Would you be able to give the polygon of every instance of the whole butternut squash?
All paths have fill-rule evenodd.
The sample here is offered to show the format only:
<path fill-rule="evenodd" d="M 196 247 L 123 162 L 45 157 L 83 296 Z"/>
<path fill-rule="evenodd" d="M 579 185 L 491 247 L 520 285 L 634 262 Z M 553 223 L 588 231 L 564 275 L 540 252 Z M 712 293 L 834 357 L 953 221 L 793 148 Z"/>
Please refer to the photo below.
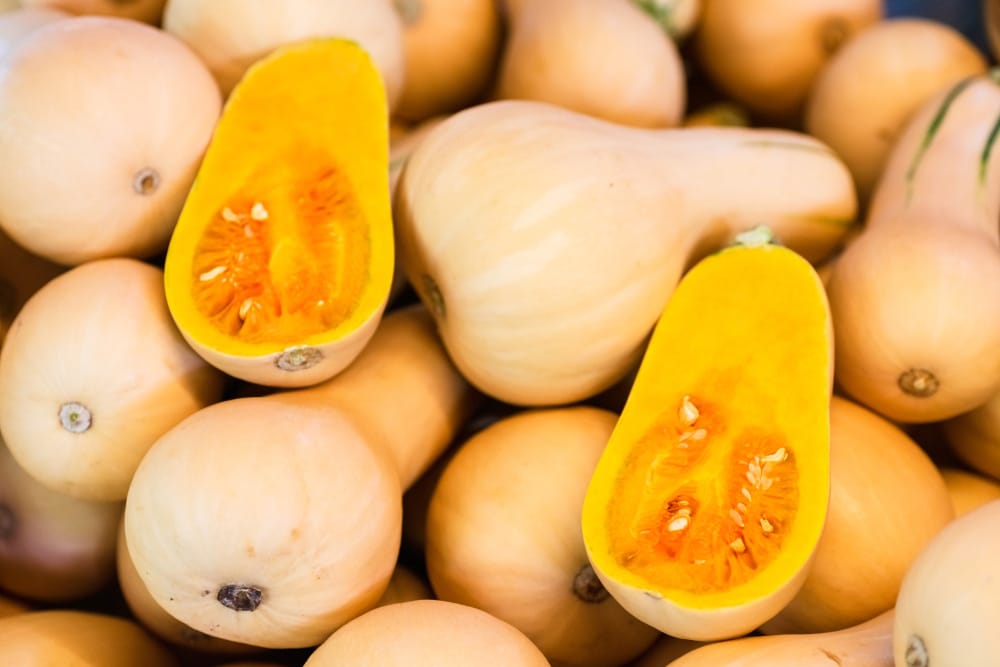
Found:
<path fill-rule="evenodd" d="M 540 651 L 525 635 L 509 624 L 478 608 L 440 600 L 417 600 L 382 606 L 367 612 L 338 629 L 309 655 L 304 667 L 338 667 L 342 665 L 361 667 L 465 667 L 472 664 L 481 667 L 549 667 L 549 663 Z"/>
<path fill-rule="evenodd" d="M 28 667 L 55 665 L 62 667 L 180 667 L 181 663 L 178 658 L 134 621 L 104 613 L 66 609 L 47 609 L 11 616 L 0 620 L 0 664 Z"/>
<path fill-rule="evenodd" d="M 405 79 L 400 99 L 394 111 L 394 117 L 419 122 L 434 116 L 453 112 L 471 104 L 486 91 L 496 68 L 504 33 L 497 0 L 393 0 L 402 20 Z"/>
<path fill-rule="evenodd" d="M 765 636 L 754 636 L 723 641 L 696 648 L 669 663 L 669 667 L 893 667 L 893 633 L 894 611 L 890 609 L 869 620 L 844 629 L 819 633 L 799 633 Z"/>
<path fill-rule="evenodd" d="M 495 94 L 496 98 L 538 100 L 621 124 L 643 127 L 667 127 L 679 124 L 686 105 L 686 73 L 677 45 L 654 19 L 629 0 L 532 0 L 507 4 L 508 32 L 500 59 Z"/>
<path fill-rule="evenodd" d="M 170 0 L 164 9 L 162 23 L 164 31 L 179 38 L 195 51 L 211 71 L 224 95 L 228 96 L 250 65 L 279 47 L 301 40 L 320 37 L 342 37 L 358 43 L 373 59 L 381 76 L 390 109 L 398 103 L 405 79 L 405 63 L 402 22 L 391 0 L 283 0 L 279 2 L 247 3 L 243 0 Z"/>
<path fill-rule="evenodd" d="M 163 272 L 155 266 L 132 258 L 109 258 L 87 262 L 62 273 L 33 294 L 16 317 L 0 351 L 0 432 L 18 463 L 43 484 L 59 492 L 88 500 L 123 501 L 133 472 L 155 439 L 196 410 L 222 397 L 225 377 L 194 353 L 176 329 L 168 311 L 163 288 Z"/>
<path fill-rule="evenodd" d="M 449 116 L 423 139 L 407 161 L 397 185 L 394 208 L 400 262 L 414 288 L 433 315 L 452 359 L 467 378 L 483 392 L 508 403 L 539 406 L 567 403 L 590 397 L 615 383 L 638 361 L 641 347 L 683 270 L 695 259 L 724 245 L 733 235 L 765 220 L 780 241 L 813 262 L 831 254 L 852 226 L 857 206 L 850 172 L 829 148 L 811 137 L 790 131 L 725 127 L 647 129 L 622 126 L 540 102 L 505 100 L 482 104 Z"/>
<path fill-rule="evenodd" d="M 909 116 L 928 99 L 967 77 L 982 74 L 987 70 L 986 58 L 977 46 L 955 28 L 939 21 L 914 17 L 895 17 L 871 24 L 850 38 L 819 71 L 805 102 L 803 125 L 806 131 L 828 144 L 842 157 L 852 173 L 862 201 L 867 202 L 881 174 L 887 156 Z"/>
<path fill-rule="evenodd" d="M 388 586 L 397 561 L 401 535 L 401 491 L 450 442 L 471 405 L 472 391 L 451 365 L 422 306 L 418 304 L 386 315 L 369 345 L 347 371 L 313 388 L 224 400 L 200 410 L 159 438 L 143 459 L 130 486 L 125 509 L 125 538 L 129 556 L 152 598 L 171 615 L 197 631 L 234 642 L 269 648 L 299 648 L 317 645 L 341 625 L 376 605 Z"/>
<path fill-rule="evenodd" d="M 908 570 L 896 601 L 893 634 L 893 653 L 896 667 L 933 667 L 938 664 L 953 667 L 979 667 L 994 663 L 1000 651 L 1000 635 L 996 632 L 1000 611 L 1000 580 L 996 575 L 996 554 L 1000 546 L 1000 500 L 993 500 L 959 517 L 941 530 L 924 548 Z"/>
<path fill-rule="evenodd" d="M 868 210 L 864 229 L 837 258 L 827 285 L 835 328 L 837 380 L 847 394 L 893 420 L 911 423 L 940 421 L 976 408 L 1000 390 L 1000 188 L 1000 142 L 996 141 L 1000 124 L 1000 80 L 996 73 L 968 78 L 929 100 L 912 116 L 891 153 Z"/>
<path fill-rule="evenodd" d="M 1000 391 L 983 404 L 969 411 L 945 421 L 941 426 L 948 447 L 960 460 L 973 469 L 994 479 L 1000 481 Z"/>
<path fill-rule="evenodd" d="M 27 8 L 19 5 L 12 10 L 0 12 L 0 59 L 13 48 L 21 38 L 29 34 L 35 29 L 53 21 L 70 16 L 70 14 L 54 8 Z"/>
<path fill-rule="evenodd" d="M 829 59 L 858 32 L 882 19 L 883 3 L 878 0 L 771 0 L 752 2 L 737 0 L 704 0 L 694 40 L 694 54 L 697 62 L 716 86 L 766 122 L 799 126 L 802 107 L 817 76 Z"/>
<path fill-rule="evenodd" d="M 121 502 L 93 501 L 75 498 L 52 490 L 35 479 L 16 462 L 0 439 L 0 589 L 30 600 L 53 604 L 67 604 L 78 601 L 107 587 L 114 580 L 114 532 L 123 507 Z"/>
<path fill-rule="evenodd" d="M 921 446 L 897 426 L 867 408 L 845 398 L 833 396 L 830 408 L 831 459 L 829 508 L 824 528 L 803 586 L 789 604 L 761 627 L 768 634 L 833 632 L 856 625 L 893 608 L 904 574 L 925 545 L 955 516 L 951 496 L 937 467 Z M 912 501 L 917 494 L 921 502 Z"/>
<path fill-rule="evenodd" d="M 617 667 L 646 649 L 660 633 L 625 611 L 601 584 L 588 560 L 580 531 L 581 512 L 587 485 L 617 418 L 613 412 L 587 406 L 566 407 L 520 411 L 494 422 L 461 444 L 437 481 L 427 510 L 425 560 L 431 585 L 438 598 L 483 609 L 520 630 L 536 644 L 551 662 L 568 667 Z"/>

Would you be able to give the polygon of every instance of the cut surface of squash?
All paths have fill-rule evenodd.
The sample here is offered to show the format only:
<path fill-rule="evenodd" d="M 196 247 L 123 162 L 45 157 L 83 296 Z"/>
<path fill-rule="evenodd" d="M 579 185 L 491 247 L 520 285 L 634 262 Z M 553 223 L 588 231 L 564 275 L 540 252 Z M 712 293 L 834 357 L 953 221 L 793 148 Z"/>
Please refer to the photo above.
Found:
<path fill-rule="evenodd" d="M 354 41 L 332 38 L 308 40 L 282 47 L 250 68 L 229 98 L 170 243 L 165 265 L 167 291 L 172 314 L 190 343 L 212 363 L 240 379 L 276 386 L 303 386 L 331 376 L 352 360 L 371 333 L 387 302 L 394 261 L 388 189 L 388 123 L 384 88 L 370 57 Z M 291 372 L 319 366 L 312 374 Z M 282 356 L 290 347 L 296 354 Z"/>
<path fill-rule="evenodd" d="M 713 641 L 749 632 L 778 611 L 798 589 L 822 531 L 829 493 L 829 406 L 832 383 L 832 341 L 828 308 L 820 279 L 808 262 L 791 250 L 767 243 L 759 246 L 735 245 L 702 260 L 683 278 L 655 328 L 625 406 L 589 486 L 582 519 L 590 561 L 610 592 L 638 618 L 672 636 Z"/>

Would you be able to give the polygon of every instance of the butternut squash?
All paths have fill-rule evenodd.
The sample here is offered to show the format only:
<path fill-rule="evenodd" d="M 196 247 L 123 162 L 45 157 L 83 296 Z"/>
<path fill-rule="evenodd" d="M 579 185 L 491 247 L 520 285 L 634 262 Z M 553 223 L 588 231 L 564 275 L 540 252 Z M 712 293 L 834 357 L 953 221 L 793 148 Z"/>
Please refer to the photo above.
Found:
<path fill-rule="evenodd" d="M 897 426 L 867 408 L 836 395 L 830 405 L 831 459 L 829 508 L 824 528 L 803 586 L 789 604 L 761 627 L 768 634 L 818 633 L 842 630 L 868 620 L 894 607 L 901 581 L 910 565 L 931 538 L 955 517 L 949 490 L 937 467 L 919 444 Z"/>
<path fill-rule="evenodd" d="M 677 45 L 650 16 L 629 0 L 531 0 L 507 4 L 507 34 L 500 59 L 494 96 L 500 99 L 538 100 L 624 125 L 643 127 L 671 127 L 679 124 L 686 105 L 686 73 Z"/>
<path fill-rule="evenodd" d="M 972 469 L 1000 482 L 1000 392 L 998 392 L 981 405 L 943 422 L 941 426 L 948 449 L 960 460 Z"/>
<path fill-rule="evenodd" d="M 851 171 L 862 201 L 867 202 L 881 174 L 886 158 L 906 121 L 927 100 L 966 78 L 986 73 L 987 61 L 979 48 L 954 27 L 936 20 L 909 16 L 890 18 L 870 25 L 851 37 L 821 68 L 806 99 L 803 124 L 806 131 L 831 146 L 842 158 Z"/>
<path fill-rule="evenodd" d="M 141 579 L 128 552 L 124 530 L 124 522 L 119 520 L 115 550 L 115 560 L 116 582 L 127 607 L 136 621 L 149 632 L 170 646 L 178 647 L 194 651 L 201 655 L 232 655 L 247 654 L 259 651 L 257 647 L 224 640 L 196 630 L 173 617 L 152 598 Z"/>
<path fill-rule="evenodd" d="M 28 606 L 20 601 L 5 595 L 0 595 L 0 618 L 2 618 L 26 612 L 30 609 Z"/>
<path fill-rule="evenodd" d="M 694 649 L 669 663 L 669 667 L 875 667 L 893 667 L 893 633 L 894 611 L 890 609 L 869 620 L 841 630 L 818 633 L 801 633 L 765 636 L 753 636 L 717 642 Z"/>
<path fill-rule="evenodd" d="M 29 667 L 55 665 L 62 667 L 179 667 L 181 663 L 167 648 L 152 637 L 136 623 L 128 619 L 104 613 L 67 609 L 46 609 L 0 619 L 0 664 Z"/>
<path fill-rule="evenodd" d="M 856 200 L 849 171 L 827 147 L 804 134 L 778 130 L 718 127 L 650 129 L 625 127 L 537 101 L 506 100 L 482 104 L 451 115 L 422 140 L 405 164 L 395 194 L 394 213 L 401 264 L 416 292 L 433 314 L 450 355 L 464 375 L 483 392 L 507 403 L 538 406 L 570 403 L 594 396 L 620 379 L 638 362 L 641 348 L 683 270 L 697 258 L 723 246 L 733 235 L 765 220 L 782 243 L 814 262 L 832 253 L 854 223 Z"/>
<path fill-rule="evenodd" d="M 453 438 L 473 395 L 449 361 L 422 306 L 416 305 L 387 314 L 369 345 L 347 371 L 316 387 L 220 401 L 199 411 L 159 438 L 144 458 L 130 486 L 125 511 L 125 538 L 128 552 L 151 597 L 169 614 L 196 630 L 222 639 L 268 648 L 301 648 L 317 645 L 344 623 L 376 605 L 388 586 L 400 549 L 402 490 Z"/>
<path fill-rule="evenodd" d="M 926 102 L 911 118 L 890 155 L 868 211 L 864 230 L 839 255 L 827 285 L 835 328 L 837 380 L 847 394 L 891 419 L 902 423 L 925 423 L 943 420 L 976 408 L 1000 390 L 1000 193 L 1000 142 L 995 141 L 1000 120 L 1000 84 L 995 73 L 966 79 Z"/>
<path fill-rule="evenodd" d="M 105 588 L 114 579 L 114 530 L 122 509 L 122 503 L 81 500 L 53 491 L 36 480 L 17 464 L 0 439 L 0 589 L 30 600 L 52 605 L 76 602 Z"/>
<path fill-rule="evenodd" d="M 956 517 L 960 516 L 983 504 L 992 500 L 1000 499 L 1000 482 L 981 474 L 960 468 L 949 466 L 945 466 L 940 469 L 941 476 L 944 480 L 951 499 L 954 512 Z"/>
<path fill-rule="evenodd" d="M 658 631 L 638 621 L 610 597 L 588 561 L 580 531 L 581 512 L 587 485 L 616 420 L 615 413 L 585 405 L 521 411 L 492 423 L 461 444 L 436 483 L 427 512 L 425 558 L 429 579 L 437 598 L 480 608 L 517 628 L 533 641 L 551 662 L 562 666 L 616 667 L 637 656 L 657 638 Z"/>
<path fill-rule="evenodd" d="M 681 280 L 656 325 L 623 410 L 593 474 L 583 507 L 583 536 L 591 564 L 606 588 L 631 614 L 671 636 L 710 642 L 740 636 L 761 625 L 788 604 L 803 585 L 825 524 L 830 486 L 830 406 L 832 382 L 832 330 L 822 283 L 812 266 L 794 251 L 749 234 L 734 245 L 699 261 Z"/>
<path fill-rule="evenodd" d="M 896 603 L 893 633 L 893 653 L 896 667 L 932 667 L 937 664 L 952 667 L 977 667 L 994 663 L 1000 651 L 1000 636 L 995 632 L 1000 614 L 1000 580 L 996 575 L 996 554 L 1000 546 L 1000 533 L 996 529 L 1000 519 L 1000 499 L 985 504 L 957 518 L 938 533 L 912 563 L 902 583 Z"/>
<path fill-rule="evenodd" d="M 119 17 L 144 22 L 159 27 L 167 0 L 20 0 L 21 7 L 29 8 L 54 9 L 75 15 L 95 15 Z"/>
<path fill-rule="evenodd" d="M 163 291 L 163 272 L 155 266 L 130 258 L 110 258 L 84 262 L 48 282 L 29 299 L 15 319 L 0 351 L 0 432 L 16 460 L 31 475 L 55 491 L 87 500 L 124 501 L 134 470 L 155 439 L 189 415 L 222 397 L 225 379 L 187 346 L 170 319 Z"/>
<path fill-rule="evenodd" d="M 417 600 L 378 607 L 356 618 L 336 631 L 309 655 L 304 667 L 336 667 L 342 665 L 354 665 L 358 667 L 464 667 L 470 665 L 481 667 L 546 667 L 550 664 L 536 646 L 518 630 L 484 611 L 461 604 L 439 600 Z"/>
<path fill-rule="evenodd" d="M 694 37 L 694 57 L 699 66 L 721 91 L 750 110 L 754 116 L 769 124 L 777 123 L 794 127 L 799 125 L 803 106 L 816 77 L 832 56 L 857 33 L 882 19 L 884 3 L 876 0 L 771 0 L 750 3 L 740 0 L 705 0 Z"/>
<path fill-rule="evenodd" d="M 284 0 L 278 3 L 248 3 L 243 0 L 170 0 L 164 9 L 162 21 L 163 30 L 187 43 L 206 64 L 224 95 L 228 96 L 250 66 L 279 47 L 310 38 L 339 37 L 358 43 L 371 57 L 381 77 L 389 107 L 393 108 L 400 98 L 405 79 L 405 61 L 402 23 L 391 0 Z"/>
<path fill-rule="evenodd" d="M 388 120 L 384 90 L 372 60 L 358 44 L 343 38 L 309 40 L 280 48 L 253 65 L 230 96 L 171 237 L 164 265 L 165 286 L 170 313 L 191 347 L 213 365 L 232 376 L 252 383 L 286 387 L 311 385 L 331 377 L 351 363 L 373 334 L 390 295 L 394 258 L 388 176 Z"/>
<path fill-rule="evenodd" d="M 35 29 L 55 20 L 70 16 L 69 14 L 60 10 L 51 8 L 26 8 L 19 5 L 10 11 L 0 11 L 0 60 L 17 44 L 21 38 L 29 34 Z"/>
<path fill-rule="evenodd" d="M 74 265 L 93 259 L 124 256 L 146 259 L 163 252 L 221 110 L 221 95 L 205 64 L 183 43 L 153 26 L 128 19 L 104 16 L 77 16 L 49 22 L 24 36 L 0 64 L 0 173 L 0 226 L 19 246 L 59 264 Z"/>
<path fill-rule="evenodd" d="M 438 115 L 450 113 L 470 105 L 486 92 L 494 74 L 503 40 L 503 26 L 496 0 L 393 0 L 402 20 L 404 61 L 406 74 L 400 99 L 394 110 L 394 117 L 419 122 Z"/>

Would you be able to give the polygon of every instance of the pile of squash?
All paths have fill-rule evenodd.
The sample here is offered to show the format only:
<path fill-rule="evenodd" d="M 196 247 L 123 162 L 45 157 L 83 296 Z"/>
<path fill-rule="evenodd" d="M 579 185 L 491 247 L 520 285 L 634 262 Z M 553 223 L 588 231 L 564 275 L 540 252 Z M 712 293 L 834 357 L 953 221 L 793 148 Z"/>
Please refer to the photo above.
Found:
<path fill-rule="evenodd" d="M 981 43 L 937 18 L 891 15 L 881 0 L 312 0 L 258 3 L 243 0 L 3 0 L 0 12 L 0 664 L 129 667 L 343 666 L 768 667 L 979 667 L 1000 663 L 1000 584 L 995 565 L 1000 529 L 1000 1 L 968 2 L 987 27 Z"/>

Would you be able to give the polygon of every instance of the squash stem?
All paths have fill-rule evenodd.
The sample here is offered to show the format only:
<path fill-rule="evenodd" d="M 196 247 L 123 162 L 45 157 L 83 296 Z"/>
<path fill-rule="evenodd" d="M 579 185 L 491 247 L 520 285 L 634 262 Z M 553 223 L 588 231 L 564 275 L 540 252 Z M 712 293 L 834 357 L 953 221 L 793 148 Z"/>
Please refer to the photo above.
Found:
<path fill-rule="evenodd" d="M 230 609 L 240 612 L 246 611 L 253 612 L 260 604 L 263 597 L 263 593 L 261 589 L 253 586 L 242 584 L 227 584 L 219 589 L 217 596 L 217 600 L 224 606 Z"/>
<path fill-rule="evenodd" d="M 939 380 L 932 372 L 926 369 L 909 369 L 900 375 L 897 382 L 901 390 L 908 395 L 920 398 L 930 397 L 935 394 L 939 387 Z"/>
<path fill-rule="evenodd" d="M 732 243 L 733 246 L 750 247 L 758 247 L 777 243 L 776 238 L 772 229 L 765 225 L 758 225 L 741 232 L 736 235 Z"/>
<path fill-rule="evenodd" d="M 417 22 L 422 13 L 422 4 L 420 0 L 394 0 L 394 4 L 397 12 L 405 25 L 411 25 Z"/>
<path fill-rule="evenodd" d="M 930 659 L 923 641 L 918 635 L 911 635 L 908 640 L 904 657 L 906 667 L 928 667 L 930 663 Z"/>
<path fill-rule="evenodd" d="M 134 177 L 132 185 L 135 192 L 142 195 L 149 195 L 155 192 L 158 188 L 160 184 L 160 176 L 157 171 L 149 167 L 145 167 L 137 172 Z"/>
<path fill-rule="evenodd" d="M 577 598 L 586 603 L 600 603 L 609 597 L 609 593 L 598 578 L 591 564 L 587 562 L 579 571 L 574 578 L 573 585 L 573 591 Z"/>
<path fill-rule="evenodd" d="M 60 422 L 63 428 L 72 433 L 82 433 L 88 430 L 92 424 L 92 416 L 88 408 L 77 402 L 68 402 L 60 406 L 59 413 Z"/>

